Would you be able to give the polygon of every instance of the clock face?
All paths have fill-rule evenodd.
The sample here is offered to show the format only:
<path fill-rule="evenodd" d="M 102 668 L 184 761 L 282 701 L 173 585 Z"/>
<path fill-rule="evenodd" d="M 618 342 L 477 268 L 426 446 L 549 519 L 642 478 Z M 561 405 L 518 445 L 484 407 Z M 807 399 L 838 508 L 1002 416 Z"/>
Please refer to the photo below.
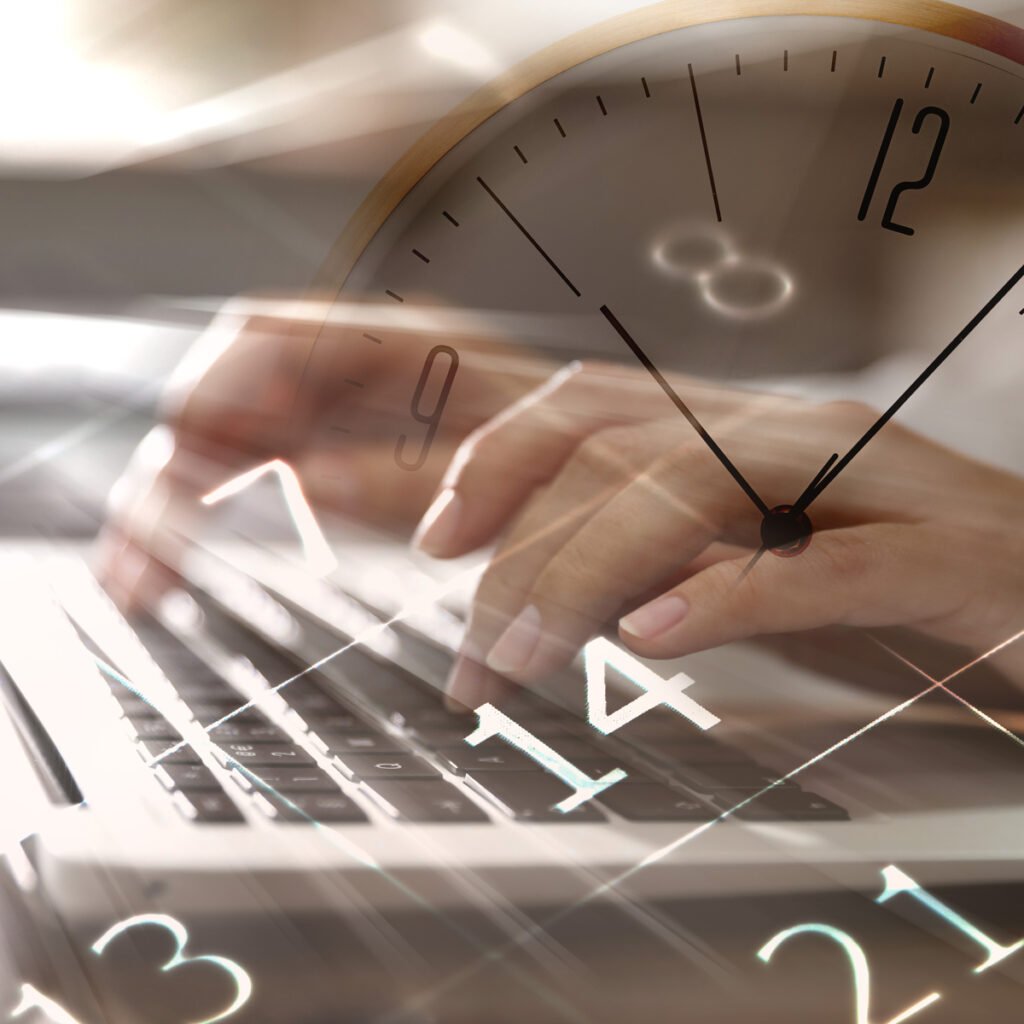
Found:
<path fill-rule="evenodd" d="M 393 432 L 395 488 L 414 473 L 439 474 L 453 449 L 433 443 L 476 397 L 465 363 L 481 341 L 552 361 L 599 360 L 747 388 L 782 389 L 818 399 L 852 398 L 886 409 L 983 307 L 987 315 L 899 414 L 901 420 L 966 453 L 1021 471 L 1018 436 L 1003 404 L 971 397 L 1002 390 L 1024 367 L 1021 357 L 1021 221 L 1024 217 L 1024 95 L 1019 38 L 989 32 L 989 48 L 948 35 L 952 21 L 912 27 L 874 20 L 825 16 L 763 16 L 691 25 L 683 4 L 675 12 L 634 18 L 560 56 L 526 88 L 512 78 L 478 97 L 410 154 L 367 205 L 327 273 L 340 288 L 331 318 L 349 327 L 322 333 L 311 365 L 329 365 L 354 348 L 369 367 L 417 333 L 426 338 L 422 356 L 392 376 L 390 398 L 403 411 Z M 332 431 L 353 435 L 370 429 L 343 403 L 330 419 Z M 653 388 L 651 401 L 673 417 L 671 396 Z M 770 537 L 777 554 L 801 537 Z M 793 503 L 797 495 L 777 493 L 767 504 Z"/>

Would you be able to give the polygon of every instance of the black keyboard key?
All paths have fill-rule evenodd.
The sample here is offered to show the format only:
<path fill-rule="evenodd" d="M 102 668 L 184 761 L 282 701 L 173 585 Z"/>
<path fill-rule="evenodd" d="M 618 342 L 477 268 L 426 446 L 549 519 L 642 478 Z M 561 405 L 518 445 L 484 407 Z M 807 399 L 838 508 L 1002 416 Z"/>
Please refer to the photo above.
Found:
<path fill-rule="evenodd" d="M 348 776 L 366 779 L 373 779 L 390 777 L 407 778 L 429 778 L 439 776 L 438 771 L 422 759 L 413 754 L 406 753 L 388 754 L 367 754 L 345 753 L 337 759 Z"/>
<path fill-rule="evenodd" d="M 161 717 L 157 718 L 139 717 L 133 715 L 128 718 L 140 740 L 151 740 L 176 741 L 181 739 L 180 733 L 165 719 Z"/>
<path fill-rule="evenodd" d="M 303 714 L 329 714 L 338 712 L 342 708 L 337 699 L 306 679 L 299 679 L 283 687 L 278 691 L 288 705 Z"/>
<path fill-rule="evenodd" d="M 341 756 L 348 753 L 401 753 L 405 749 L 400 740 L 388 734 L 365 728 L 357 732 L 315 734 L 314 740 L 318 740 L 328 754 Z"/>
<path fill-rule="evenodd" d="M 590 757 L 574 761 L 574 765 L 591 778 L 598 779 L 616 769 L 624 770 L 631 780 L 653 782 L 657 781 L 658 776 L 640 766 L 625 762 L 620 758 L 605 755 L 601 757 Z"/>
<path fill-rule="evenodd" d="M 435 727 L 446 728 L 457 732 L 462 730 L 465 735 L 477 726 L 477 718 L 475 714 L 455 712 L 449 710 L 439 701 L 428 707 L 399 716 L 394 716 L 405 728 L 416 729 L 423 727 Z"/>
<path fill-rule="evenodd" d="M 429 689 L 412 675 L 399 667 L 379 661 L 357 648 L 349 648 L 332 663 L 344 678 L 341 688 L 359 695 L 387 714 L 398 713 L 406 715 L 438 706 L 441 700 L 441 693 Z"/>
<path fill-rule="evenodd" d="M 179 794 L 179 799 L 186 801 L 195 810 L 195 820 L 202 823 L 239 823 L 244 822 L 244 818 L 237 808 L 227 795 L 222 792 L 196 792 L 187 795 Z"/>
<path fill-rule="evenodd" d="M 849 813 L 844 809 L 821 796 L 793 787 L 768 790 L 760 795 L 735 812 L 734 817 L 749 821 L 797 820 L 802 821 L 844 821 L 849 819 Z M 732 809 L 750 798 L 752 794 L 744 791 L 718 792 L 711 801 L 723 811 Z"/>
<path fill-rule="evenodd" d="M 180 744 L 161 740 L 139 743 L 138 748 L 145 760 L 158 760 L 160 764 L 202 764 L 201 759 L 192 747 L 185 743 Z"/>
<path fill-rule="evenodd" d="M 315 763 L 312 757 L 299 747 L 286 743 L 258 743 L 229 742 L 218 744 L 218 755 L 226 762 L 232 759 L 245 766 L 294 765 L 306 765 Z"/>
<path fill-rule="evenodd" d="M 287 742 L 287 736 L 278 728 L 268 723 L 264 724 L 256 724 L 239 722 L 233 719 L 228 722 L 218 726 L 208 732 L 213 741 L 218 743 L 231 741 L 251 743 L 268 742 Z"/>
<path fill-rule="evenodd" d="M 459 723 L 424 725 L 413 725 L 407 727 L 410 735 L 414 740 L 432 749 L 440 747 L 451 747 L 459 745 L 476 727 L 476 721 L 475 717 Z"/>
<path fill-rule="evenodd" d="M 683 716 L 667 710 L 654 710 L 644 714 L 616 730 L 615 734 L 617 738 L 640 745 L 657 740 L 683 740 L 700 734 L 695 725 Z"/>
<path fill-rule="evenodd" d="M 427 823 L 444 822 L 453 823 L 489 822 L 487 815 L 454 786 L 442 780 L 434 779 L 376 779 L 371 782 L 372 789 L 404 819 L 412 822 Z"/>
<path fill-rule="evenodd" d="M 225 719 L 230 722 L 242 724 L 264 724 L 268 721 L 255 705 L 250 707 L 245 699 L 240 696 L 221 701 L 194 703 L 189 705 L 193 715 L 200 724 L 207 726 Z"/>
<path fill-rule="evenodd" d="M 330 733 L 349 732 L 359 732 L 368 728 L 366 720 L 353 714 L 336 709 L 328 713 L 311 713 L 305 710 L 296 712 L 310 731 Z"/>
<path fill-rule="evenodd" d="M 710 739 L 690 739 L 671 740 L 657 739 L 645 744 L 632 744 L 635 748 L 653 757 L 670 761 L 675 763 L 701 765 L 736 764 L 757 765 L 748 756 L 738 749 Z"/>
<path fill-rule="evenodd" d="M 233 769 L 233 776 L 244 789 L 264 793 L 268 788 L 284 793 L 338 792 L 338 784 L 316 766 L 293 767 L 261 766 L 257 772 L 253 770 L 252 775 L 238 768 Z"/>
<path fill-rule="evenodd" d="M 600 747 L 586 739 L 570 734 L 560 733 L 543 737 L 543 741 L 563 757 L 573 762 L 585 759 L 595 759 L 607 756 Z"/>
<path fill-rule="evenodd" d="M 636 821 L 707 821 L 717 816 L 717 812 L 694 798 L 657 783 L 638 781 L 629 778 L 610 787 L 596 798 L 603 805 L 626 819 Z"/>
<path fill-rule="evenodd" d="M 537 762 L 525 754 L 505 744 L 493 744 L 488 741 L 475 748 L 467 744 L 436 749 L 434 753 L 440 758 L 448 769 L 457 774 L 469 772 L 506 771 L 539 771 L 543 770 Z"/>
<path fill-rule="evenodd" d="M 780 773 L 750 762 L 737 764 L 673 764 L 671 771 L 673 776 L 687 786 L 699 792 L 708 794 L 724 790 L 741 790 L 758 791 L 779 780 Z"/>
<path fill-rule="evenodd" d="M 299 793 L 289 794 L 285 800 L 265 792 L 261 792 L 262 801 L 256 801 L 274 809 L 276 820 L 289 823 L 309 823 L 311 818 L 313 822 L 328 823 L 361 823 L 369 821 L 367 816 L 350 797 L 336 789 L 331 793 Z"/>
<path fill-rule="evenodd" d="M 506 812 L 519 820 L 545 822 L 601 821 L 605 819 L 590 799 L 572 811 L 564 813 L 554 809 L 555 805 L 571 795 L 572 790 L 553 775 L 545 772 L 481 772 L 468 775 L 467 779 L 473 787 L 497 800 Z"/>
<path fill-rule="evenodd" d="M 221 791 L 222 787 L 219 781 L 208 768 L 201 764 L 161 764 L 154 769 L 161 777 L 165 776 L 174 787 L 188 792 L 195 791 Z"/>
<path fill-rule="evenodd" d="M 211 670 L 197 663 L 199 667 L 190 669 L 187 673 L 176 672 L 171 680 L 175 689 L 182 697 L 188 696 L 194 699 L 200 699 L 205 696 L 214 699 L 219 699 L 233 697 L 236 693 L 227 682 Z"/>

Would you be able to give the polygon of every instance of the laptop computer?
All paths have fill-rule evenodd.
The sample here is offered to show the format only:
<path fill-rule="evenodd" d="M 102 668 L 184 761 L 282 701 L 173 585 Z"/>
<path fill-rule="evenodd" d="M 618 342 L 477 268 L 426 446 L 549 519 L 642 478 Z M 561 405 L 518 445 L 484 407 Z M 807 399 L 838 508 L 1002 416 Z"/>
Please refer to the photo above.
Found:
<path fill-rule="evenodd" d="M 793 1019 L 794 1006 L 845 1007 L 844 982 L 826 972 L 776 996 L 762 1006 L 768 975 L 753 956 L 775 932 L 823 914 L 869 916 L 866 934 L 891 943 L 893 912 L 875 906 L 888 866 L 909 872 L 930 894 L 961 885 L 1019 891 L 1019 746 L 869 637 L 828 635 L 796 646 L 736 645 L 651 668 L 664 678 L 685 672 L 688 694 L 719 721 L 706 730 L 667 706 L 649 711 L 607 735 L 589 725 L 581 666 L 535 692 L 515 691 L 501 711 L 593 779 L 619 769 L 627 777 L 563 814 L 567 783 L 500 736 L 470 745 L 477 716 L 448 710 L 440 698 L 474 573 L 457 564 L 445 574 L 365 527 L 349 525 L 334 539 L 339 567 L 322 579 L 310 573 L 293 550 L 229 538 L 191 545 L 180 586 L 127 620 L 104 593 L 79 549 L 22 543 L 2 553 L 0 655 L 6 710 L 2 725 L 21 841 L 10 847 L 5 888 L 44 952 L 10 968 L 12 992 L 38 1014 L 44 993 L 79 1021 L 154 1019 L 213 1019 L 228 1006 L 239 1020 L 395 1020 L 611 1019 L 627 1012 L 641 1020 L 665 1020 L 683 978 L 694 1020 L 728 1020 L 754 1006 L 762 1020 Z M 962 934 L 934 936 L 936 915 L 913 924 L 910 963 L 882 986 L 932 972 L 945 955 L 964 966 Z M 247 986 L 212 962 L 178 965 L 186 937 L 190 956 L 215 954 L 244 972 Z M 636 698 L 636 683 L 609 669 L 610 707 Z M 988 911 L 992 932 L 1009 937 L 1013 925 Z M 628 995 L 614 979 L 621 970 L 631 979 Z"/>

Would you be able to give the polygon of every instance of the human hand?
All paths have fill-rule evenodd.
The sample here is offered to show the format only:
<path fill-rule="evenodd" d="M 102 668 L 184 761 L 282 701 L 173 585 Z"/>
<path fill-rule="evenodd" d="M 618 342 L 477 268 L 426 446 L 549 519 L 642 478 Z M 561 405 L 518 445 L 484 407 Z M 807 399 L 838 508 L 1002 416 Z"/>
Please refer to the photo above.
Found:
<path fill-rule="evenodd" d="M 1016 632 L 1024 592 L 1024 538 L 1018 524 L 1024 504 L 1024 480 L 976 462 L 891 422 L 809 509 L 815 529 L 808 548 L 792 558 L 766 554 L 746 577 L 742 575 L 761 539 L 757 509 L 687 424 L 675 415 L 641 372 L 589 363 L 570 367 L 466 438 L 450 466 L 437 499 L 418 530 L 419 547 L 437 557 L 457 557 L 501 537 L 474 599 L 465 644 L 449 685 L 449 696 L 471 707 L 495 684 L 494 673 L 528 683 L 566 664 L 595 632 L 618 616 L 620 640 L 642 657 L 674 657 L 752 636 L 841 624 L 867 627 L 904 625 L 982 650 Z M 811 404 L 788 398 L 715 389 L 676 377 L 673 384 L 769 505 L 795 501 L 832 451 L 843 451 L 876 420 L 876 411 L 856 403 Z"/>
<path fill-rule="evenodd" d="M 443 314 L 421 306 L 418 317 L 382 328 L 359 317 L 373 317 L 373 307 L 354 307 L 355 316 L 343 325 L 325 321 L 326 304 L 239 300 L 228 305 L 189 352 L 171 380 L 163 404 L 162 423 L 142 442 L 112 495 L 112 510 L 99 544 L 98 571 L 112 595 L 127 611 L 143 598 L 150 599 L 174 580 L 173 570 L 188 535 L 201 524 L 201 497 L 236 474 L 274 458 L 284 459 L 296 471 L 313 508 L 328 508 L 387 527 L 408 528 L 422 513 L 437 486 L 440 473 L 465 435 L 547 376 L 550 367 L 540 359 L 504 348 L 500 341 L 447 332 Z M 395 465 L 396 439 L 405 432 L 414 435 L 409 448 L 415 453 L 422 430 L 410 417 L 410 401 L 431 348 L 441 342 L 457 347 L 461 361 L 428 457 L 419 470 L 407 473 Z"/>

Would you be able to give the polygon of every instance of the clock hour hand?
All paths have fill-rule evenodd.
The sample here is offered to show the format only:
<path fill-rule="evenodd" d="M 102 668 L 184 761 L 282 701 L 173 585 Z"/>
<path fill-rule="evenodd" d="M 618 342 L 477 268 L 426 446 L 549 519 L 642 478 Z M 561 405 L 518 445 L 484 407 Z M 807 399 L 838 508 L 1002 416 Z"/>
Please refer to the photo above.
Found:
<path fill-rule="evenodd" d="M 602 305 L 600 311 L 645 368 L 695 430 L 715 456 L 751 500 L 762 516 L 767 516 L 770 512 L 769 508 L 740 472 L 686 404 L 657 368 L 653 362 L 606 305 Z"/>
<path fill-rule="evenodd" d="M 993 310 L 1024 277 L 1024 266 L 1021 266 L 1011 277 L 932 361 L 899 397 L 892 403 L 838 462 L 825 474 L 820 473 L 794 505 L 796 513 L 803 513 L 809 506 L 843 470 L 881 429 L 956 349 L 986 318 Z"/>

